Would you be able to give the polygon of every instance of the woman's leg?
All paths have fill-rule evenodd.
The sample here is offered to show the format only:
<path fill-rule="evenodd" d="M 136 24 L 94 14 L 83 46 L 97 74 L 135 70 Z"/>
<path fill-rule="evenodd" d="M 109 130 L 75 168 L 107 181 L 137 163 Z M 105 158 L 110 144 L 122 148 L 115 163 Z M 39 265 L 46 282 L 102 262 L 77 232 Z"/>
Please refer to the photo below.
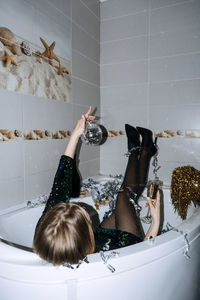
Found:
<path fill-rule="evenodd" d="M 142 136 L 141 153 L 139 161 L 139 171 L 140 169 L 139 176 L 138 196 L 138 199 L 143 192 L 147 184 L 149 169 L 150 163 L 152 156 L 156 154 L 157 150 L 156 144 L 156 140 L 154 144 L 153 139 L 153 134 L 151 130 L 145 128 L 137 127 L 137 129 L 141 135 Z"/>
<path fill-rule="evenodd" d="M 136 149 L 140 146 L 139 135 L 135 128 L 131 127 L 133 126 L 126 125 L 126 131 L 128 139 L 128 149 L 130 153 L 125 173 L 121 191 L 118 194 L 116 202 L 116 206 L 115 210 L 110 217 L 105 220 L 100 225 L 105 228 L 117 229 L 129 232 L 136 235 L 141 238 L 143 238 L 143 233 L 141 229 L 140 223 L 134 208 L 130 201 L 130 197 L 134 194 L 137 195 L 138 191 L 139 172 L 138 149 Z"/>

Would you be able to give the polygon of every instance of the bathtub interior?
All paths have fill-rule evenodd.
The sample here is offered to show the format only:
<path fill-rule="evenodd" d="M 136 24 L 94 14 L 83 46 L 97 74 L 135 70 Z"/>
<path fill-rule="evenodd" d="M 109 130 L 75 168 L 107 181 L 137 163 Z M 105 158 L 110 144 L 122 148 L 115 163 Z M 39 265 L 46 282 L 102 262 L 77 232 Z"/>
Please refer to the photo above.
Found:
<path fill-rule="evenodd" d="M 3 214 L 0 217 L 0 237 L 6 241 L 11 242 L 17 244 L 14 246 L 20 246 L 25 247 L 32 248 L 33 237 L 35 228 L 44 208 L 44 205 L 40 205 L 33 208 L 26 207 Z M 176 226 L 180 225 L 183 221 L 178 215 L 178 214 L 174 212 L 174 208 L 171 202 L 170 195 L 170 189 L 163 189 L 163 196 L 161 202 L 162 228 L 166 229 L 166 223 L 169 222 L 172 226 Z M 88 196 L 84 198 L 77 198 L 70 201 L 77 202 L 84 202 L 91 205 L 95 208 L 94 203 L 91 196 Z M 147 209 L 145 206 L 146 202 L 142 196 L 139 202 L 142 208 L 140 215 L 141 218 L 147 215 Z M 100 219 L 102 221 L 105 212 L 109 210 L 108 204 L 104 206 L 100 206 L 100 208 L 98 211 Z M 187 219 L 192 215 L 195 210 L 194 205 L 191 205 L 188 212 Z M 145 234 L 149 228 L 149 224 L 142 223 L 143 228 Z M 146 196 L 146 190 L 143 195 Z"/>

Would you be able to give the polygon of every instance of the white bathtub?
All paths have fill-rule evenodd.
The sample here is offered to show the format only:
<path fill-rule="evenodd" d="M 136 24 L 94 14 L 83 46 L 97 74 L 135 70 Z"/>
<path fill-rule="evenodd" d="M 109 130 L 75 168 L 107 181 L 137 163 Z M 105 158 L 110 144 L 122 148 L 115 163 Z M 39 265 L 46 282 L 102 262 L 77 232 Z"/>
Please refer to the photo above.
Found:
<path fill-rule="evenodd" d="M 30 251 L 35 227 L 43 209 L 43 205 L 32 208 L 27 207 L 0 214 L 0 300 L 56 300 L 112 300 L 161 300 L 196 300 L 200 298 L 200 208 L 190 207 L 189 215 L 186 221 L 182 222 L 180 218 L 175 214 L 170 201 L 170 190 L 164 189 L 164 228 L 167 221 L 183 233 L 170 231 L 157 237 L 154 243 L 147 241 L 117 250 L 118 256 L 109 259 L 108 263 L 116 270 L 112 273 L 103 262 L 99 252 L 88 256 L 89 264 L 83 263 L 76 271 L 63 266 L 55 267 L 43 261 L 36 255 Z M 100 212 L 101 217 L 109 207 L 103 207 Z M 145 215 L 144 201 L 140 201 L 143 208 L 141 216 Z M 190 249 L 183 234 L 187 233 Z M 83 198 L 87 203 L 92 203 L 91 198 Z M 188 251 L 189 259 L 183 254 Z M 14 243 L 9 245 L 6 241 Z M 106 257 L 111 251 L 105 253 Z"/>

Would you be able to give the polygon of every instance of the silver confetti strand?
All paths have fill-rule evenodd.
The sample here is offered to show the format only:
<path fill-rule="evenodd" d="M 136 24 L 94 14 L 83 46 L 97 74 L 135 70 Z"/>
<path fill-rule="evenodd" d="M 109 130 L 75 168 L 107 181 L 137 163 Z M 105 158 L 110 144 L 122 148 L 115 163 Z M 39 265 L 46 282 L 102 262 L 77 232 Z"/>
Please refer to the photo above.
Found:
<path fill-rule="evenodd" d="M 115 268 L 109 264 L 108 265 L 108 260 L 119 255 L 119 253 L 114 251 L 113 251 L 108 255 L 104 255 L 106 254 L 102 251 L 100 251 L 100 256 L 103 262 L 109 270 L 113 273 L 115 272 Z"/>
<path fill-rule="evenodd" d="M 67 263 L 67 262 L 62 265 L 64 267 L 65 267 L 69 268 L 73 270 L 77 270 L 80 266 L 82 263 L 87 263 L 88 265 L 89 262 L 86 256 L 83 260 L 80 260 L 78 264 L 73 265 L 69 263 Z"/>
<path fill-rule="evenodd" d="M 167 230 L 165 231 L 169 231 L 171 230 L 179 233 L 183 236 L 185 244 L 185 249 L 183 253 L 184 256 L 188 259 L 190 259 L 191 258 L 189 254 L 188 253 L 190 249 L 190 244 L 187 237 L 188 235 L 187 233 L 183 232 L 183 231 L 176 228 L 169 224 L 171 223 L 167 222 L 166 226 Z"/>
<path fill-rule="evenodd" d="M 155 144 L 155 145 L 157 149 L 157 151 L 153 158 L 152 166 L 154 167 L 153 169 L 153 173 L 155 177 L 155 180 L 159 180 L 159 178 L 157 174 L 158 170 L 162 167 L 158 164 L 158 158 L 159 148 L 157 144 Z"/>

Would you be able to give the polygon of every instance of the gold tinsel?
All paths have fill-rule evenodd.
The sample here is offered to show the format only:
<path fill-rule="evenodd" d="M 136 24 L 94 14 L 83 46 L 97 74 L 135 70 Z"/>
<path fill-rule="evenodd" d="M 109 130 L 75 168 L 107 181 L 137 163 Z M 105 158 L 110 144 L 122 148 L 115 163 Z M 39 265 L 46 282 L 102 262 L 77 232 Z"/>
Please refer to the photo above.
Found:
<path fill-rule="evenodd" d="M 183 220 L 186 219 L 188 207 L 191 203 L 191 201 L 193 201 L 195 205 L 196 203 L 200 204 L 200 171 L 191 166 L 185 166 L 181 167 L 175 168 L 172 174 L 171 187 L 171 193 L 172 205 L 173 203 L 175 209 Z"/>

